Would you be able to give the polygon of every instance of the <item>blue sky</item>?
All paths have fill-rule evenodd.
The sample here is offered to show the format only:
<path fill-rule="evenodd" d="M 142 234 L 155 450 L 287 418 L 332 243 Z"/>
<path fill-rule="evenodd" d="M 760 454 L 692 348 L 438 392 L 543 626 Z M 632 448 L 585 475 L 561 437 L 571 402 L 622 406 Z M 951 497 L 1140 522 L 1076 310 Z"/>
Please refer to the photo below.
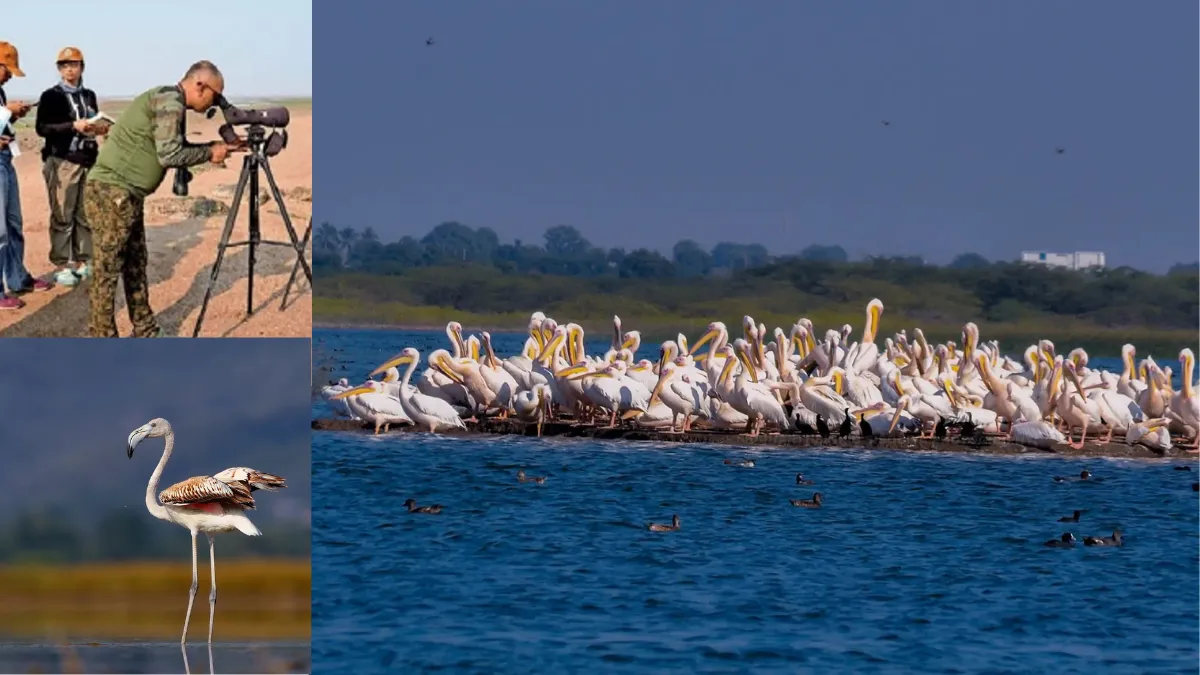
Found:
<path fill-rule="evenodd" d="M 13 78 L 5 88 L 11 98 L 33 98 L 59 80 L 54 59 L 61 48 L 74 45 L 83 51 L 88 65 L 84 81 L 102 97 L 132 96 L 154 86 L 175 83 L 191 63 L 201 59 L 214 61 L 226 76 L 226 94 L 239 97 L 312 96 L 312 0 L 261 0 L 234 4 L 141 0 L 106 0 L 100 3 L 77 0 L 56 0 L 52 2 L 13 2 L 4 4 L 2 39 L 17 46 L 26 78 Z"/>
<path fill-rule="evenodd" d="M 573 224 L 597 245 L 668 249 L 678 240 L 759 242 L 782 254 L 813 244 L 840 244 L 852 254 L 919 254 L 936 263 L 970 250 L 994 259 L 1016 259 L 1023 250 L 1103 250 L 1111 264 L 1163 271 L 1173 263 L 1198 257 L 1198 8 L 1195 2 L 838 2 L 763 0 L 748 3 L 514 0 L 508 2 L 411 0 L 370 9 L 360 0 L 319 7 L 323 96 L 350 103 L 366 92 L 385 132 L 366 131 L 370 150 L 345 135 L 317 138 L 315 177 L 325 197 L 317 206 L 317 219 L 360 228 L 372 225 L 386 241 L 423 233 L 446 219 L 494 228 L 503 240 L 537 240 L 552 224 Z"/>
<path fill-rule="evenodd" d="M 4 410 L 3 442 L 0 446 L 0 510 L 19 510 L 18 505 L 75 504 L 85 516 L 116 504 L 141 507 L 147 481 L 164 449 L 162 439 L 147 439 L 128 460 L 124 442 L 130 432 L 156 416 L 169 419 L 176 433 L 176 447 L 160 486 L 166 486 L 194 475 L 212 475 L 231 466 L 247 466 L 287 477 L 289 488 L 263 501 L 262 512 L 278 518 L 307 520 L 310 504 L 310 342 L 302 339 L 187 339 L 149 340 L 9 339 L 0 344 L 0 371 L 11 386 L 0 388 L 0 410 Z"/>

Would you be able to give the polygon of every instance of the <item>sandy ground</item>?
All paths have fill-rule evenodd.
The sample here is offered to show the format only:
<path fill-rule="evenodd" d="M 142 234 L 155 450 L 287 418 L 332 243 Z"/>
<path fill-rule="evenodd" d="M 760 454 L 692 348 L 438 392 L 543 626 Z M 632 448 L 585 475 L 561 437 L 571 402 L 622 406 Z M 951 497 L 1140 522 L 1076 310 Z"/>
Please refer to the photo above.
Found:
<path fill-rule="evenodd" d="M 171 191 L 174 174 L 171 170 L 158 191 L 146 201 L 147 243 L 151 259 L 149 271 L 151 305 L 166 336 L 191 336 L 211 274 L 228 209 L 242 166 L 242 154 L 235 154 L 221 167 L 210 164 L 194 168 L 188 198 L 175 197 Z M 202 325 L 200 337 L 310 337 L 312 315 L 311 288 L 301 269 L 282 309 L 283 291 L 297 259 L 293 248 L 263 244 L 257 250 L 253 287 L 254 314 L 247 316 L 248 246 L 227 249 Z M 23 294 L 25 309 L 0 313 L 0 337 L 87 337 L 87 281 L 74 287 L 56 287 L 48 292 Z M 16 159 L 26 239 L 25 262 L 32 275 L 52 281 L 53 265 L 49 262 L 48 198 L 41 170 L 41 139 L 24 123 L 17 128 L 22 155 Z M 312 163 L 312 118 L 311 103 L 292 105 L 287 148 L 268 160 L 298 238 L 303 238 L 311 217 Z M 277 204 L 268 198 L 269 190 L 265 172 L 260 171 L 260 222 L 263 241 L 290 241 Z M 217 140 L 221 115 L 210 121 L 189 112 L 189 141 Z M 244 195 L 230 242 L 245 242 L 249 237 L 248 213 L 251 195 Z M 122 337 L 130 335 L 131 327 L 121 291 L 118 287 L 117 324 Z M 311 262 L 311 239 L 305 256 Z"/>

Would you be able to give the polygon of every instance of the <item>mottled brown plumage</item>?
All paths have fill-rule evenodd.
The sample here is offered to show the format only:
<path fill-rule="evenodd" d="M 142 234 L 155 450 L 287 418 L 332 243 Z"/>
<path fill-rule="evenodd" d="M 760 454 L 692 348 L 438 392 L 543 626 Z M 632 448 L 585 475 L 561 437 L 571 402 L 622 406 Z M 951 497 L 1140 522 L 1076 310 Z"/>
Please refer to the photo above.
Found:
<path fill-rule="evenodd" d="M 244 467 L 232 467 L 212 476 L 195 476 L 175 484 L 163 490 L 159 495 L 160 502 L 166 505 L 183 506 L 216 502 L 228 507 L 247 509 L 256 509 L 255 501 L 251 493 L 258 489 L 274 490 L 286 486 L 283 478 Z"/>

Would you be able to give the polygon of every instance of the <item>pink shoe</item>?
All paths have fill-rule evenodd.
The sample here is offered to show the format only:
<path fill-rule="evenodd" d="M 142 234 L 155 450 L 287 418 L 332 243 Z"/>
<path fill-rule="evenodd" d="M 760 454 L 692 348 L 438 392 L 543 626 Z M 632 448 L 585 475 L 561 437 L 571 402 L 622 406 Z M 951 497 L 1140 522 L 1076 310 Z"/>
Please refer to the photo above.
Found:
<path fill-rule="evenodd" d="M 25 307 L 25 303 L 17 297 L 5 296 L 0 299 L 0 310 L 18 310 Z"/>
<path fill-rule="evenodd" d="M 43 280 L 38 279 L 34 279 L 31 287 L 28 288 L 35 292 L 41 292 L 50 290 L 53 288 L 53 284 Z"/>

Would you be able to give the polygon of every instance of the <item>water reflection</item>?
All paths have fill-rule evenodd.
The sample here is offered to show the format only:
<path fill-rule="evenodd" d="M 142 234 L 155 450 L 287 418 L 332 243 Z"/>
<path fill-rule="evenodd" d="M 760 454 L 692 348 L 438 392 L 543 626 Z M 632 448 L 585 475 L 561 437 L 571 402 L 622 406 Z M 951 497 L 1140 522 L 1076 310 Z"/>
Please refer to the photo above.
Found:
<path fill-rule="evenodd" d="M 254 673 L 308 673 L 310 669 L 310 646 L 308 642 L 217 643 L 210 645 L 181 645 L 177 642 L 103 642 L 48 644 L 9 642 L 0 642 L 0 671 L 16 673 L 42 672 L 79 673 L 110 672 L 133 673 Z"/>

